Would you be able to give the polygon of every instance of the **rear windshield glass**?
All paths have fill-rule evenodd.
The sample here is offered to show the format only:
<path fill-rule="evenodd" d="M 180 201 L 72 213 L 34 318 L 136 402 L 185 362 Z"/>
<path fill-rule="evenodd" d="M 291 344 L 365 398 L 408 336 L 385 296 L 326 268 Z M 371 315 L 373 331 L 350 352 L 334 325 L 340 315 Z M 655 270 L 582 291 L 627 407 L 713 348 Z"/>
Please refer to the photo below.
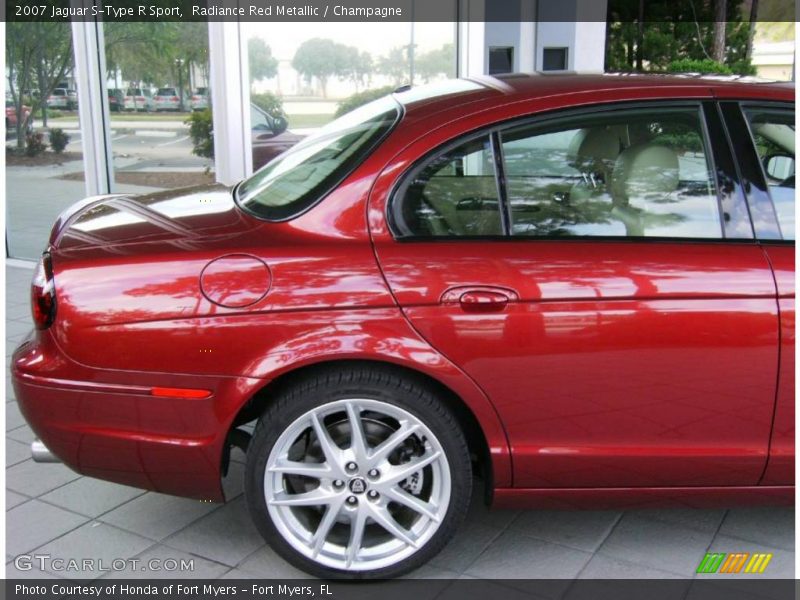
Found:
<path fill-rule="evenodd" d="M 322 198 L 351 172 L 383 138 L 393 127 L 400 117 L 401 107 L 392 97 L 387 96 L 363 106 L 339 118 L 268 163 L 251 177 L 240 184 L 236 191 L 237 202 L 245 210 L 259 217 L 271 220 L 283 220 L 296 216 Z"/>
<path fill-rule="evenodd" d="M 176 95 L 175 89 L 173 88 L 160 88 L 158 91 L 158 95 Z"/>

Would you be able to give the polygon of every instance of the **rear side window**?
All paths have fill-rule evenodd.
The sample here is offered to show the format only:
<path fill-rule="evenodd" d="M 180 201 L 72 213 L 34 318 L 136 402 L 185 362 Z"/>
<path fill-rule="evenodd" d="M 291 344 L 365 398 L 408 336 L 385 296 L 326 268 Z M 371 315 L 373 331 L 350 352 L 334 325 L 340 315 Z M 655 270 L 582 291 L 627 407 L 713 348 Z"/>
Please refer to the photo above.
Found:
<path fill-rule="evenodd" d="M 795 240 L 795 137 L 794 112 L 789 110 L 771 109 L 762 110 L 745 108 L 744 112 L 747 118 L 776 212 L 783 239 Z"/>
<path fill-rule="evenodd" d="M 402 213 L 398 221 L 403 224 L 407 235 L 428 237 L 477 236 L 503 235 L 503 231 L 492 143 L 489 134 L 466 142 L 437 156 L 414 170 L 399 189 L 398 196 L 402 198 Z"/>
<path fill-rule="evenodd" d="M 615 113 L 611 115 L 570 119 L 548 128 L 522 127 L 503 132 L 501 136 L 506 169 L 506 181 L 512 233 L 516 235 L 569 237 L 580 236 L 707 238 L 722 238 L 719 206 L 698 109 L 662 109 L 656 111 Z"/>
<path fill-rule="evenodd" d="M 434 156 L 412 171 L 398 188 L 392 203 L 393 224 L 400 237 L 482 236 L 503 234 L 502 221 L 507 223 L 505 235 L 551 238 L 598 236 L 615 237 L 723 238 L 718 198 L 699 107 L 660 107 L 656 110 L 633 109 L 560 118 L 544 122 L 507 127 Z M 500 156 L 492 156 L 492 135 L 496 135 Z"/>

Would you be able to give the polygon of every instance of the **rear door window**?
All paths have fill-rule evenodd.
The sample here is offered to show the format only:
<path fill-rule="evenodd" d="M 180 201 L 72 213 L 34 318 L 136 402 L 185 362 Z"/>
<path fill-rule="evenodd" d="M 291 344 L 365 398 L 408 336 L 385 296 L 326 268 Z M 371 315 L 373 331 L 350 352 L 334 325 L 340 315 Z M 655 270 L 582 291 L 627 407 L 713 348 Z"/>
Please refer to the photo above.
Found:
<path fill-rule="evenodd" d="M 513 128 L 501 133 L 512 235 L 548 237 L 608 236 L 619 237 L 718 238 L 722 235 L 719 205 L 699 109 L 692 107 L 649 111 L 633 110 L 564 119 L 559 124 Z"/>
<path fill-rule="evenodd" d="M 398 197 L 402 198 L 401 209 L 394 218 L 405 235 L 417 237 L 492 236 L 503 234 L 500 204 L 491 138 L 488 134 L 460 144 L 438 155 L 413 171 L 398 191 Z"/>

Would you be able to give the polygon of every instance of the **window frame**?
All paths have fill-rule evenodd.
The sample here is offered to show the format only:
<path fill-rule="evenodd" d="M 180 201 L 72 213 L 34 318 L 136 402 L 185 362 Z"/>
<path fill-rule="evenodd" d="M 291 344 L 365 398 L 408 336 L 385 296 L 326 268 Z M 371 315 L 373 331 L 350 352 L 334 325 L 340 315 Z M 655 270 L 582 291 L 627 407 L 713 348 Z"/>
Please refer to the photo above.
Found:
<path fill-rule="evenodd" d="M 574 107 L 518 116 L 474 129 L 463 133 L 434 148 L 415 160 L 398 176 L 389 191 L 384 216 L 393 239 L 397 242 L 410 242 L 507 241 L 547 242 L 557 241 L 575 243 L 601 241 L 628 242 L 735 243 L 755 243 L 755 236 L 731 238 L 726 237 L 716 156 L 720 149 L 713 141 L 709 133 L 705 104 L 715 101 L 705 98 L 675 98 L 644 101 L 625 101 L 600 104 L 589 107 Z M 507 194 L 507 185 L 505 179 L 505 158 L 502 152 L 502 132 L 514 128 L 528 126 L 545 128 L 551 125 L 583 116 L 590 116 L 629 111 L 647 111 L 656 108 L 692 108 L 697 114 L 720 217 L 720 237 L 701 238 L 660 236 L 536 236 L 514 235 L 511 229 L 511 209 Z M 504 230 L 503 235 L 437 236 L 408 235 L 401 232 L 397 217 L 401 213 L 402 199 L 398 197 L 406 186 L 406 181 L 441 155 L 482 136 L 489 136 L 492 141 L 493 154 L 500 157 L 500 173 L 495 163 L 495 176 L 499 195 L 500 215 Z M 740 186 L 738 174 L 728 174 L 734 178 L 738 190 Z M 751 232 L 754 230 L 750 219 Z"/>
<path fill-rule="evenodd" d="M 726 115 L 726 121 L 739 120 L 747 134 L 746 139 L 750 156 L 742 158 L 736 153 L 735 158 L 741 171 L 747 170 L 759 192 L 753 192 L 752 186 L 746 186 L 749 205 L 757 200 L 750 197 L 759 194 L 768 198 L 774 219 L 774 224 L 780 234 L 779 238 L 767 236 L 760 236 L 758 231 L 755 232 L 756 238 L 759 242 L 764 242 L 794 245 L 796 240 L 786 238 L 783 233 L 783 228 L 778 217 L 778 213 L 761 158 L 758 152 L 750 120 L 747 115 L 747 110 L 761 110 L 769 112 L 786 112 L 795 115 L 795 105 L 791 103 L 782 101 L 756 100 L 725 102 L 731 107 L 731 111 L 736 110 L 737 114 Z M 746 162 L 756 162 L 758 167 L 747 167 Z"/>
<path fill-rule="evenodd" d="M 496 134 L 493 130 L 494 126 L 474 130 L 442 144 L 413 162 L 398 178 L 392 186 L 388 195 L 385 217 L 393 238 L 397 241 L 456 240 L 468 239 L 473 240 L 482 240 L 493 239 L 505 240 L 510 239 L 507 217 L 502 216 L 506 212 L 505 189 L 501 189 L 497 172 L 498 166 L 498 157 L 496 151 Z M 400 234 L 394 208 L 403 206 L 401 202 L 395 202 L 396 196 L 407 189 L 406 183 L 432 163 L 437 158 L 463 145 L 482 138 L 488 139 L 492 155 L 492 165 L 494 172 L 495 185 L 498 192 L 498 211 L 503 233 L 499 235 L 439 236 L 420 236 Z"/>

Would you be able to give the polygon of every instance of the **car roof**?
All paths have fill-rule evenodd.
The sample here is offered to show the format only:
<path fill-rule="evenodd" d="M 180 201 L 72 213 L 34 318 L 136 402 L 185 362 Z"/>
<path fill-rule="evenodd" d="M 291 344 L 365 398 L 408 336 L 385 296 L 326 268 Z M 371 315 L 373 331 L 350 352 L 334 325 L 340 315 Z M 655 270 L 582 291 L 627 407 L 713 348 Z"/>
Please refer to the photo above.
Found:
<path fill-rule="evenodd" d="M 486 106 L 487 102 L 494 104 L 508 104 L 519 101 L 554 96 L 597 91 L 642 88 L 663 88 L 665 97 L 681 97 L 694 90 L 722 98 L 761 98 L 794 102 L 794 84 L 790 82 L 776 82 L 749 77 L 698 75 L 692 74 L 670 75 L 648 74 L 608 74 L 582 75 L 572 73 L 546 74 L 513 73 L 503 75 L 453 79 L 438 83 L 405 89 L 393 95 L 403 105 L 407 114 L 421 117 L 450 109 L 461 114 L 469 111 L 470 105 L 476 113 Z"/>

